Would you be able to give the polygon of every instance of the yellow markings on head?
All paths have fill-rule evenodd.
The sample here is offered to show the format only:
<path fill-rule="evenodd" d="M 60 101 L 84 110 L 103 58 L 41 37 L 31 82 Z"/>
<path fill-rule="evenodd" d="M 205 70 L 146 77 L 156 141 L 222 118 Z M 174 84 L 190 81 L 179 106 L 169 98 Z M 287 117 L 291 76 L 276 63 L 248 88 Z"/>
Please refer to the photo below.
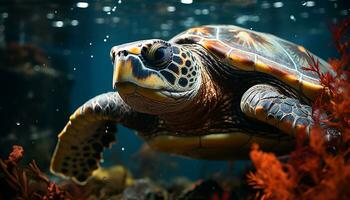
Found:
<path fill-rule="evenodd" d="M 151 100 L 154 101 L 162 102 L 172 100 L 155 90 L 144 88 L 140 87 L 135 84 L 129 83 L 122 83 L 117 85 L 118 92 L 123 96 L 129 96 L 129 97 L 137 94 L 142 96 L 143 97 Z"/>
<path fill-rule="evenodd" d="M 155 89 L 159 88 L 159 87 L 164 85 L 164 81 L 158 76 L 154 74 L 151 74 L 151 75 L 145 78 L 140 78 L 134 77 L 136 81 L 137 80 L 141 85 L 144 85 Z"/>
<path fill-rule="evenodd" d="M 126 51 L 130 52 L 129 53 L 137 55 L 141 53 L 141 48 L 137 47 L 132 47 Z"/>
<path fill-rule="evenodd" d="M 142 87 L 156 89 L 158 89 L 164 85 L 164 83 L 162 79 L 158 76 L 154 74 L 150 74 L 149 76 L 142 78 L 137 77 L 133 75 L 133 70 L 130 59 L 125 61 L 121 61 L 117 63 L 116 64 L 113 75 L 113 85 L 116 83 L 128 82 L 133 83 Z M 140 70 L 142 69 L 137 69 Z"/>
<path fill-rule="evenodd" d="M 130 63 L 129 61 L 129 63 L 124 60 L 119 60 L 121 61 L 115 62 L 114 66 L 113 77 L 113 85 L 114 87 L 115 83 L 127 81 L 132 75 L 132 69 Z"/>
<path fill-rule="evenodd" d="M 162 102 L 171 100 L 172 99 L 168 99 L 170 98 L 162 94 L 155 90 L 139 87 L 138 86 L 136 92 L 141 95 L 149 99 L 156 100 L 154 101 Z"/>

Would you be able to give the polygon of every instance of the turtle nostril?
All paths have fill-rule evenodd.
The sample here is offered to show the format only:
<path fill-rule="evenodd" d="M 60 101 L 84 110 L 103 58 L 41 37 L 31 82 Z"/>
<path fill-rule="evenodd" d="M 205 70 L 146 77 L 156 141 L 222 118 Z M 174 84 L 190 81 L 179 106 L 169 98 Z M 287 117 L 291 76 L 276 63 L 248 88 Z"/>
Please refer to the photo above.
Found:
<path fill-rule="evenodd" d="M 127 56 L 128 54 L 129 53 L 125 50 L 121 50 L 123 51 L 119 51 L 118 54 L 117 52 L 118 56 Z"/>

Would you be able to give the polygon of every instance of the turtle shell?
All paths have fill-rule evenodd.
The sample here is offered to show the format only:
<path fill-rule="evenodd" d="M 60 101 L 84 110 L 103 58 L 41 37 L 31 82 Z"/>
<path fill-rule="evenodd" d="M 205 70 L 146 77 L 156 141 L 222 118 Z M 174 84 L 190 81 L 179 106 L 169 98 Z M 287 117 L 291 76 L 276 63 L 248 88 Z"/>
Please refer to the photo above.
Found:
<path fill-rule="evenodd" d="M 231 25 L 214 25 L 212 26 L 204 26 L 192 28 L 174 37 L 170 42 L 181 43 L 196 43 L 201 45 L 216 56 L 219 60 L 236 69 L 247 71 L 253 71 L 260 72 L 271 75 L 276 78 L 287 84 L 306 96 L 308 99 L 313 100 L 319 95 L 323 88 L 320 83 L 317 73 L 302 69 L 312 65 L 312 57 L 318 61 L 320 69 L 322 73 L 329 72 L 334 75 L 329 64 L 320 58 L 310 52 L 302 46 L 290 42 L 270 34 L 254 31 Z"/>

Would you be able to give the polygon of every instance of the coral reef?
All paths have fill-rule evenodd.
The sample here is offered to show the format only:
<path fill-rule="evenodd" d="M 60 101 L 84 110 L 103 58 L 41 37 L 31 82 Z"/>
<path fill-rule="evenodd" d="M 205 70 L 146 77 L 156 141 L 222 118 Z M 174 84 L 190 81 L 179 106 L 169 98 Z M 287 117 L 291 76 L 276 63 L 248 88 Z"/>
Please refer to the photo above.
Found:
<path fill-rule="evenodd" d="M 51 181 L 48 176 L 41 171 L 34 160 L 29 163 L 28 166 L 23 166 L 19 164 L 22 159 L 24 154 L 24 149 L 20 146 L 14 145 L 12 151 L 6 160 L 0 159 L 0 199 L 13 200 L 11 199 L 22 200 L 90 200 L 97 199 L 101 200 L 106 199 L 120 199 L 122 191 L 133 183 L 133 180 L 130 172 L 121 166 L 114 166 L 110 168 L 100 168 L 99 170 L 95 171 L 92 178 L 86 186 L 79 186 L 70 181 L 65 181 L 58 184 Z"/>
<path fill-rule="evenodd" d="M 300 199 L 315 200 L 341 200 L 350 199 L 350 131 L 350 40 L 345 37 L 350 26 L 350 17 L 332 29 L 336 48 L 340 55 L 340 59 L 331 59 L 329 62 L 335 73 L 322 73 L 319 68 L 319 62 L 309 54 L 312 62 L 306 69 L 318 74 L 321 83 L 325 89 L 313 106 L 313 116 L 315 123 L 309 138 L 302 134 L 298 134 L 296 150 L 291 153 L 286 161 L 282 161 L 272 153 L 267 153 L 260 150 L 258 145 L 253 145 L 250 155 L 256 170 L 248 173 L 248 183 L 256 193 L 249 199 L 293 200 Z M 141 179 L 135 180 L 129 170 L 122 166 L 114 166 L 107 168 L 101 168 L 94 172 L 93 176 L 85 186 L 79 186 L 70 181 L 52 182 L 49 177 L 42 172 L 34 160 L 26 166 L 20 164 L 24 154 L 23 147 L 15 145 L 7 159 L 0 159 L 0 200 L 108 200 L 139 199 L 206 199 L 217 200 L 244 199 L 244 194 L 249 190 L 242 184 L 241 180 L 200 180 L 194 183 L 183 177 L 171 180 L 155 180 Z M 150 150 L 148 146 L 143 146 L 137 156 L 142 159 L 134 160 L 140 168 L 136 170 L 140 177 L 154 177 L 162 168 L 175 169 L 177 163 L 172 163 Z M 325 143 L 323 135 L 324 127 L 331 127 L 342 132 L 341 140 L 331 141 L 334 143 Z M 20 69 L 23 63 L 8 59 L 16 69 L 17 63 Z M 48 62 L 38 55 L 37 63 L 42 64 Z M 26 59 L 26 54 L 24 50 L 21 54 Z M 15 45 L 14 51 L 18 51 Z"/>
<path fill-rule="evenodd" d="M 23 157 L 24 149 L 20 146 L 15 145 L 7 160 L 0 159 L 0 172 L 1 179 L 0 184 L 1 186 L 0 199 L 33 200 L 68 200 L 72 199 L 70 195 L 54 183 L 50 182 L 48 177 L 38 168 L 35 161 L 33 161 L 29 164 L 27 168 L 19 167 L 19 162 Z"/>
<path fill-rule="evenodd" d="M 335 73 L 321 73 L 318 65 L 318 61 L 311 57 L 312 62 L 306 70 L 312 71 L 318 74 L 321 83 L 325 89 L 313 106 L 313 117 L 316 125 L 312 128 L 309 140 L 305 140 L 305 136 L 299 134 L 295 151 L 291 153 L 287 162 L 281 162 L 274 154 L 261 151 L 257 145 L 253 145 L 250 155 L 256 171 L 248 174 L 248 182 L 257 192 L 252 199 L 291 200 L 297 199 L 318 200 L 341 200 L 350 199 L 350 98 L 350 55 L 349 51 L 350 45 L 350 39 L 345 37 L 350 26 L 350 17 L 339 24 L 333 27 L 333 36 L 336 48 L 340 55 L 340 59 L 331 59 L 329 62 Z M 325 126 L 332 127 L 338 130 L 342 133 L 341 139 L 329 144 L 324 141 L 323 133 Z M 334 148 L 333 151 L 328 151 L 330 146 Z"/>
<path fill-rule="evenodd" d="M 131 172 L 124 167 L 119 165 L 106 168 L 100 168 L 93 173 L 92 177 L 86 185 L 80 186 L 71 181 L 62 181 L 58 183 L 52 182 L 39 168 L 34 160 L 29 163 L 27 167 L 20 164 L 24 154 L 23 147 L 14 145 L 12 151 L 6 160 L 0 159 L 0 200 L 4 199 L 9 200 L 131 200 L 142 199 L 146 200 L 159 199 L 177 199 L 181 200 L 190 199 L 197 199 L 220 200 L 239 199 L 233 190 L 234 186 L 228 182 L 216 180 L 200 180 L 194 183 L 182 177 L 177 179 L 171 180 L 166 184 L 148 179 L 133 179 Z"/>

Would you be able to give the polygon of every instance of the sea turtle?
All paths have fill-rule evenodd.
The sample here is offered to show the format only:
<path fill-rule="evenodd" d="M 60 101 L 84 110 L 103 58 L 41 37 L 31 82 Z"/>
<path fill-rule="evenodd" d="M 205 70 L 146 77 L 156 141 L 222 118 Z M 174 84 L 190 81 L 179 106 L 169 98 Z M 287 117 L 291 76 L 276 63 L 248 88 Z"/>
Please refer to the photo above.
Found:
<path fill-rule="evenodd" d="M 306 70 L 302 67 L 308 67 L 312 56 L 319 61 L 322 72 L 332 72 L 329 65 L 323 60 L 310 53 L 303 47 L 266 33 L 257 32 L 230 25 L 210 25 L 192 28 L 176 36 L 169 41 L 158 39 L 144 40 L 112 47 L 110 52 L 114 68 L 113 75 L 113 87 L 118 91 L 103 94 L 93 98 L 84 104 L 72 114 L 67 124 L 58 137 L 58 142 L 51 163 L 51 171 L 61 176 L 68 177 L 79 183 L 84 183 L 94 170 L 98 168 L 104 147 L 108 147 L 114 140 L 115 125 L 120 124 L 135 130 L 153 149 L 194 158 L 207 159 L 235 159 L 246 158 L 252 143 L 258 143 L 265 150 L 281 153 L 293 148 L 295 133 L 309 133 L 313 124 L 311 104 L 323 89 L 316 74 Z M 333 134 L 326 132 L 328 138 Z"/>

